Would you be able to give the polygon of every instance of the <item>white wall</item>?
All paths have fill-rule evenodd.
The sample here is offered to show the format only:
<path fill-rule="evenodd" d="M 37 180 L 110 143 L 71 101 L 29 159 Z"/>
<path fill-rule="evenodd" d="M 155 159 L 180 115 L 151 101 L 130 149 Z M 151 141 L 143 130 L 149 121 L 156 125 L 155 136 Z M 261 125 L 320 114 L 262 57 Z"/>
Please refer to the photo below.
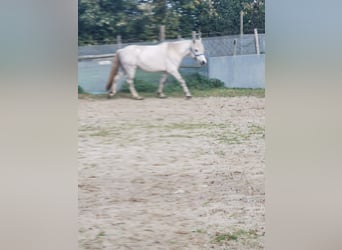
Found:
<path fill-rule="evenodd" d="M 224 82 L 226 87 L 235 88 L 265 88 L 265 54 L 259 55 L 245 55 L 233 56 L 213 57 L 209 57 L 209 61 L 208 68 L 209 78 L 215 78 L 220 80 Z"/>

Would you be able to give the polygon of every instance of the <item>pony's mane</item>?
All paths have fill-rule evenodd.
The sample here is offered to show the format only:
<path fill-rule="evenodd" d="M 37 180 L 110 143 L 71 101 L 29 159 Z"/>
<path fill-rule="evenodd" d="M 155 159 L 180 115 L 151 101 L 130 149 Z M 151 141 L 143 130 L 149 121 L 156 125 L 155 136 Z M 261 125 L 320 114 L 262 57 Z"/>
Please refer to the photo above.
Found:
<path fill-rule="evenodd" d="M 164 43 L 166 44 L 168 48 L 173 48 L 179 51 L 183 54 L 186 49 L 190 46 L 191 40 L 181 40 L 183 41 L 178 41 L 168 42 Z"/>
<path fill-rule="evenodd" d="M 184 39 L 182 40 L 175 41 L 163 42 L 164 43 L 170 43 L 174 44 L 186 42 L 193 41 L 190 39 Z M 201 41 L 198 39 L 196 39 L 196 41 Z"/>
<path fill-rule="evenodd" d="M 183 39 L 185 40 L 171 41 L 168 42 L 166 41 L 162 43 L 175 44 L 180 44 L 185 42 L 189 42 L 191 40 Z"/>

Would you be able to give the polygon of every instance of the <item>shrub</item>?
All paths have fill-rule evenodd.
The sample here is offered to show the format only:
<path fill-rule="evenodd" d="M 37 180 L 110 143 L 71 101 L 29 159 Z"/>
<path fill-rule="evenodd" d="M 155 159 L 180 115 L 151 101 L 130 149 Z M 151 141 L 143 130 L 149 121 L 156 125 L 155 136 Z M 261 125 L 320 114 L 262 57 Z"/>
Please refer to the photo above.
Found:
<path fill-rule="evenodd" d="M 223 82 L 217 79 L 210 79 L 197 73 L 184 77 L 184 78 L 189 89 L 195 89 L 202 90 L 214 88 L 220 88 L 224 86 Z M 156 92 L 158 87 L 159 82 L 153 82 L 147 81 L 140 79 L 135 79 L 134 84 L 137 92 Z M 173 77 L 169 76 L 169 79 L 164 88 L 164 92 L 168 93 L 172 92 L 183 91 L 180 85 Z M 126 83 L 122 86 L 121 91 L 128 93 L 129 91 L 128 85 Z"/>
<path fill-rule="evenodd" d="M 217 79 L 210 79 L 197 73 L 187 79 L 187 84 L 190 88 L 202 90 L 213 88 L 219 88 L 224 86 L 224 83 L 221 81 Z"/>
<path fill-rule="evenodd" d="M 191 89 L 189 90 L 194 89 L 203 90 L 215 88 L 220 88 L 224 87 L 224 82 L 221 81 L 217 79 L 210 79 L 197 73 L 192 75 L 185 77 L 185 79 L 187 86 Z M 167 84 L 165 88 L 165 92 L 170 92 L 180 90 L 182 89 L 178 82 L 174 79 L 171 83 Z"/>
<path fill-rule="evenodd" d="M 78 94 L 82 94 L 86 93 L 83 88 L 79 85 L 78 86 Z"/>
<path fill-rule="evenodd" d="M 135 79 L 134 82 L 135 90 L 136 88 L 137 92 L 156 92 L 158 85 L 155 83 L 151 83 L 151 82 L 138 79 Z M 129 88 L 127 83 L 126 83 L 122 85 L 121 91 L 126 93 L 130 92 L 129 89 Z"/>

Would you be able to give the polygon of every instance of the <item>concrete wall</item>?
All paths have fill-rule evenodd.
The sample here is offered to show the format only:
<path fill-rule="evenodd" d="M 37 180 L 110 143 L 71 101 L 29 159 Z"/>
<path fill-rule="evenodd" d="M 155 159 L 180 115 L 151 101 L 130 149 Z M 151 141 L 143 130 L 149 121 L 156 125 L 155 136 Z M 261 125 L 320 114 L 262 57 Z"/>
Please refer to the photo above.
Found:
<path fill-rule="evenodd" d="M 258 55 L 253 55 L 226 56 L 220 57 L 209 57 L 209 63 L 208 68 L 209 78 L 215 78 L 220 80 L 224 82 L 226 87 L 237 88 L 265 88 L 265 54 Z"/>
<path fill-rule="evenodd" d="M 103 59 L 84 60 L 78 61 L 78 83 L 86 92 L 94 94 L 105 94 L 105 86 L 109 76 L 111 65 L 112 58 L 101 58 Z M 196 72 L 201 74 L 207 76 L 207 67 L 199 67 L 199 64 L 195 62 L 194 58 L 186 57 L 181 64 L 188 67 L 180 67 L 180 74 L 184 77 L 196 73 Z M 137 70 L 136 78 L 142 80 L 151 82 L 156 84 L 156 90 L 161 77 L 161 73 L 145 73 L 140 70 Z M 169 75 L 168 79 L 173 79 Z M 125 82 L 122 79 L 121 83 Z"/>

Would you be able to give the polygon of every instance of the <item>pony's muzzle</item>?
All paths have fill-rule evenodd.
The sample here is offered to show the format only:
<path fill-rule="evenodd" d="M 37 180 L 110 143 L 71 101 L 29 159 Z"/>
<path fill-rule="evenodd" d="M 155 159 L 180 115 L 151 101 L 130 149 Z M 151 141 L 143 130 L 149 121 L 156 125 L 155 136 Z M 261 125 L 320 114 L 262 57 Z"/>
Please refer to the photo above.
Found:
<path fill-rule="evenodd" d="M 201 55 L 196 58 L 197 60 L 200 64 L 200 65 L 204 65 L 208 62 L 207 61 L 204 55 Z"/>
<path fill-rule="evenodd" d="M 202 59 L 201 57 L 200 63 L 202 66 L 208 63 L 207 62 L 207 61 L 205 57 L 203 57 Z"/>

